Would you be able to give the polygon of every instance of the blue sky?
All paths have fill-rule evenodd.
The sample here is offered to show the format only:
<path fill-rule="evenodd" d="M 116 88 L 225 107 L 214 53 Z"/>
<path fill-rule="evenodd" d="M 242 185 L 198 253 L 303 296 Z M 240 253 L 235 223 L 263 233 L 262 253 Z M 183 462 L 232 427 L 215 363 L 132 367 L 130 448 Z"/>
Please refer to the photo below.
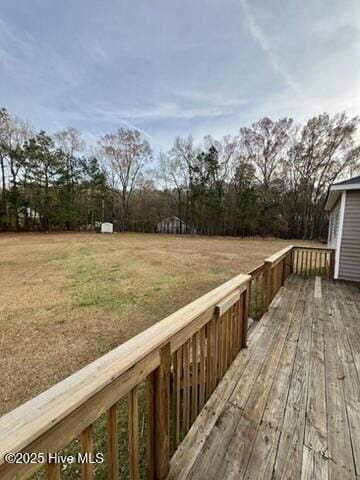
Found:
<path fill-rule="evenodd" d="M 300 123 L 312 115 L 325 111 L 332 113 L 346 109 L 351 114 L 360 114 L 360 4 L 359 0 L 130 0 L 2 0 L 0 12 L 0 104 L 14 113 L 31 121 L 35 126 L 51 133 L 66 126 L 74 126 L 84 131 L 87 139 L 94 142 L 98 136 L 121 127 L 134 126 L 145 133 L 156 150 L 168 148 L 176 135 L 193 134 L 197 139 L 208 133 L 216 137 L 231 133 L 265 115 L 273 117 L 292 116 Z"/>

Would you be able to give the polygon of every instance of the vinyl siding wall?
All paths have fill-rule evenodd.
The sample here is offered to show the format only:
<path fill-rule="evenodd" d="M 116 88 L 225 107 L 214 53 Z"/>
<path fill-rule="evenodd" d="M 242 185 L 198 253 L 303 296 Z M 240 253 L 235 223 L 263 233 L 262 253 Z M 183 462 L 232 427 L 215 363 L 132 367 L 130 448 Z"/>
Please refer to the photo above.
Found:
<path fill-rule="evenodd" d="M 354 281 L 360 281 L 360 191 L 347 191 L 345 207 L 345 212 L 343 224 L 343 228 L 340 251 L 339 275 L 338 276 L 339 279 Z"/>

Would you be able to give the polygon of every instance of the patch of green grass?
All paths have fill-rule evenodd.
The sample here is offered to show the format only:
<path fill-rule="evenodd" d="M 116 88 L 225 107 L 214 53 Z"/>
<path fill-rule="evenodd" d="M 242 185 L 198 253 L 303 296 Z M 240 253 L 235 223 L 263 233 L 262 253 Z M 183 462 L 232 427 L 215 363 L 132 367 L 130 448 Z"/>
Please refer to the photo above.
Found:
<path fill-rule="evenodd" d="M 134 296 L 131 292 L 125 293 L 119 291 L 115 278 L 108 277 L 101 271 L 96 269 L 96 267 L 89 265 L 88 267 L 79 269 L 73 276 L 73 280 L 70 286 L 72 298 L 75 306 L 81 307 L 94 306 L 101 307 L 110 310 L 114 310 L 127 308 L 134 303 Z"/>

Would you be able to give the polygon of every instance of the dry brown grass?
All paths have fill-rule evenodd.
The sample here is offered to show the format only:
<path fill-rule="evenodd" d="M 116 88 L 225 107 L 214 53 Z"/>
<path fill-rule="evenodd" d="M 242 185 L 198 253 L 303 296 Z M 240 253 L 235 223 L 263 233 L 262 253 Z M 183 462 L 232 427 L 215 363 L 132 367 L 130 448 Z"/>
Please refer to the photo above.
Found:
<path fill-rule="evenodd" d="M 45 389 L 217 285 L 239 273 L 247 271 L 261 262 L 266 257 L 282 248 L 290 242 L 274 239 L 269 240 L 249 239 L 189 237 L 163 235 L 117 234 L 110 236 L 71 233 L 67 234 L 38 234 L 0 235 L 0 256 L 1 278 L 0 301 L 0 366 L 2 374 L 0 378 L 0 415 L 6 412 Z"/>

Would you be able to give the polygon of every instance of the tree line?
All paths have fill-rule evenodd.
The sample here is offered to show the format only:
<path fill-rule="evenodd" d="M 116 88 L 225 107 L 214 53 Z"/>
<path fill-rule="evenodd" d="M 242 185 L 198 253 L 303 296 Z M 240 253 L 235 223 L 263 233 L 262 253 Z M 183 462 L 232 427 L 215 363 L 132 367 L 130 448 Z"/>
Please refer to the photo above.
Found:
<path fill-rule="evenodd" d="M 159 222 L 168 217 L 175 216 L 180 217 L 182 234 L 194 231 L 206 235 L 274 235 L 288 238 L 321 239 L 326 236 L 327 220 L 323 207 L 329 185 L 341 178 L 351 176 L 359 172 L 360 145 L 358 139 L 360 118 L 341 113 L 331 117 L 325 113 L 311 118 L 303 125 L 298 125 L 290 118 L 275 120 L 265 117 L 247 127 L 242 127 L 236 135 L 228 135 L 219 140 L 207 135 L 197 144 L 192 137 L 176 137 L 172 147 L 155 158 L 150 143 L 139 131 L 121 128 L 100 138 L 96 145 L 86 146 L 82 134 L 78 129 L 70 127 L 51 135 L 43 131 L 37 132 L 27 123 L 2 108 L 0 112 L 0 229 L 4 231 L 93 230 L 105 221 L 113 222 L 116 231 L 155 232 Z"/>

